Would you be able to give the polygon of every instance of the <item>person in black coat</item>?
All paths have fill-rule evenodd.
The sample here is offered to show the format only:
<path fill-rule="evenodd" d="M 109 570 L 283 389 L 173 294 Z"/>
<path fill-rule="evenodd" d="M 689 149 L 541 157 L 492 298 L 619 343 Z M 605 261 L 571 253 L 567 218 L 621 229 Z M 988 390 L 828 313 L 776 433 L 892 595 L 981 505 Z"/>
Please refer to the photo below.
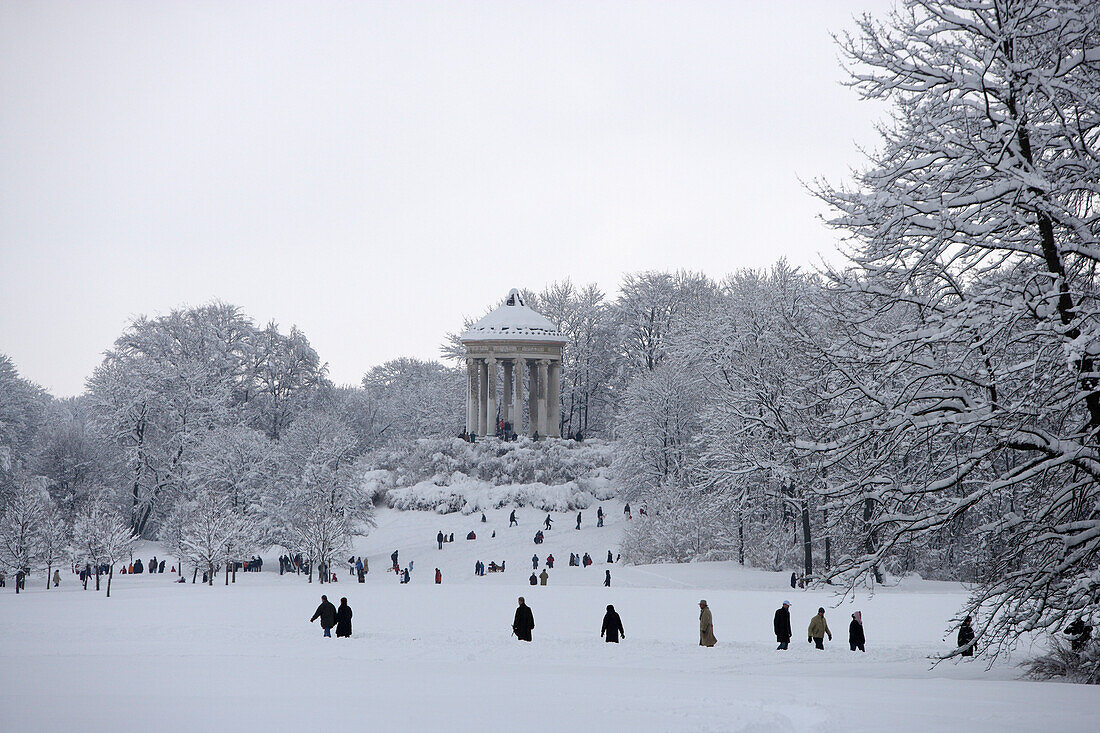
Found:
<path fill-rule="evenodd" d="M 849 634 L 850 652 L 858 650 L 865 653 L 865 635 L 860 611 L 857 611 L 852 614 L 852 619 L 849 629 Z"/>
<path fill-rule="evenodd" d="M 795 572 L 792 572 L 790 580 L 790 585 L 792 589 L 796 588 L 797 582 L 797 576 Z"/>
<path fill-rule="evenodd" d="M 533 571 L 532 573 L 529 580 L 529 584 L 535 587 L 538 583 L 538 579 L 535 573 Z"/>
<path fill-rule="evenodd" d="M 957 646 L 964 649 L 960 652 L 961 656 L 974 656 L 974 648 L 972 645 L 975 635 L 971 625 L 971 616 L 967 616 L 959 628 L 957 639 Z"/>
<path fill-rule="evenodd" d="M 1091 638 L 1093 629 L 1091 625 L 1086 624 L 1083 616 L 1080 616 L 1065 629 L 1063 633 L 1071 639 L 1071 650 L 1075 652 L 1081 651 L 1087 645 Z"/>
<path fill-rule="evenodd" d="M 519 640 L 529 642 L 533 639 L 531 633 L 534 627 L 533 613 L 530 608 L 526 605 L 524 597 L 518 597 L 518 604 L 513 623 L 513 632 Z"/>
<path fill-rule="evenodd" d="M 326 595 L 321 595 L 321 603 L 317 608 L 310 620 L 311 623 L 320 618 L 325 637 L 331 637 L 331 628 L 336 625 L 337 619 L 337 610 L 334 605 L 329 602 Z M 350 607 L 348 610 L 349 634 L 350 632 Z"/>
<path fill-rule="evenodd" d="M 352 610 L 348 604 L 346 598 L 341 598 L 340 605 L 336 612 L 336 636 L 341 637 L 350 638 L 352 631 L 352 627 L 351 623 L 352 617 Z"/>
<path fill-rule="evenodd" d="M 773 623 L 774 631 L 777 638 L 778 645 L 777 650 L 787 650 L 792 636 L 792 630 L 789 609 L 790 605 L 789 601 L 784 601 L 780 609 L 775 612 Z"/>
<path fill-rule="evenodd" d="M 443 534 L 440 530 L 437 534 L 437 539 L 438 547 L 441 551 L 445 538 Z"/>
<path fill-rule="evenodd" d="M 618 643 L 620 637 L 625 639 L 625 635 L 620 617 L 619 616 L 612 605 L 608 605 L 603 621 L 601 631 L 601 636 L 605 637 L 605 642 L 614 643 Z"/>

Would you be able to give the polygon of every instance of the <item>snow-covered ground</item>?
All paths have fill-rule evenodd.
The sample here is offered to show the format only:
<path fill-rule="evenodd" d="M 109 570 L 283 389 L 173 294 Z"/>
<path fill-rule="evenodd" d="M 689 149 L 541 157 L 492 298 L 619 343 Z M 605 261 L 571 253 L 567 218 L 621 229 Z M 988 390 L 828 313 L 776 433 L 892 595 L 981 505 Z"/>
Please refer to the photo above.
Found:
<path fill-rule="evenodd" d="M 576 532 L 574 514 L 558 514 L 543 546 L 531 541 L 545 513 L 519 509 L 520 527 L 508 529 L 507 509 L 489 512 L 486 525 L 475 515 L 382 511 L 378 528 L 355 552 L 369 557 L 371 571 L 365 584 L 354 583 L 342 567 L 338 585 L 309 585 L 300 577 L 279 577 L 276 557 L 268 557 L 262 574 L 240 574 L 232 587 L 172 584 L 170 575 L 115 576 L 111 599 L 80 589 L 75 577 L 65 572 L 61 589 L 46 591 L 34 576 L 25 595 L 0 590 L 0 731 L 135 730 L 470 730 L 894 731 L 1100 731 L 1100 687 L 1018 681 L 1019 668 L 1001 664 L 987 671 L 983 662 L 931 666 L 928 657 L 946 648 L 945 628 L 966 594 L 956 583 L 911 582 L 840 604 L 827 592 L 790 590 L 786 574 L 746 570 L 729 563 L 634 567 L 605 564 L 624 524 L 620 504 L 604 501 L 609 526 L 595 529 L 595 511 L 584 511 L 585 528 Z M 346 595 L 355 613 L 353 639 L 323 639 L 318 625 L 307 623 L 323 591 L 335 602 Z M 775 652 L 771 615 L 784 599 L 791 600 L 796 639 L 787 653 Z M 835 641 L 819 653 L 800 636 L 818 605 L 826 606 Z M 525 595 L 537 621 L 532 644 L 519 643 L 509 633 L 518 595 Z M 600 618 L 610 602 L 622 615 L 627 639 L 617 646 L 599 639 Z M 698 599 L 706 598 L 713 609 L 718 647 L 698 647 Z M 854 609 L 863 610 L 868 641 L 866 655 L 847 651 L 847 622 Z M 529 587 L 532 553 L 542 559 L 551 551 L 557 560 L 548 587 Z M 403 586 L 384 568 L 393 549 L 416 563 L 411 584 Z M 477 578 L 472 572 L 475 560 L 507 560 L 507 573 Z M 590 552 L 597 564 L 587 569 L 567 567 L 569 552 Z M 456 543 L 436 549 L 436 531 L 455 533 Z M 606 568 L 612 568 L 613 587 L 601 587 Z M 444 573 L 441 587 L 432 583 L 436 566 Z M 157 549 L 149 545 L 140 554 L 147 560 Z M 478 540 L 463 539 L 472 528 Z"/>

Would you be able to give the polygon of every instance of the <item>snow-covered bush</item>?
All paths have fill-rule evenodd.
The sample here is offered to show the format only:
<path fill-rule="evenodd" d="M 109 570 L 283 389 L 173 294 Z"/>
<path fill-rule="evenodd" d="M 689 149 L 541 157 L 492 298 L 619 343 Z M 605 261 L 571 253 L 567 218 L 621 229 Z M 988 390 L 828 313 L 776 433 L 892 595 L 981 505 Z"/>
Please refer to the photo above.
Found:
<path fill-rule="evenodd" d="M 402 444 L 378 453 L 373 460 L 374 470 L 366 474 L 364 490 L 377 501 L 382 498 L 392 507 L 405 510 L 434 510 L 441 513 L 482 511 L 509 505 L 534 507 L 547 511 L 563 511 L 586 508 L 594 502 L 616 496 L 619 488 L 608 475 L 614 445 L 603 441 L 576 442 L 552 439 L 536 442 L 525 439 L 510 443 L 491 441 L 471 444 L 457 439 L 424 439 Z"/>

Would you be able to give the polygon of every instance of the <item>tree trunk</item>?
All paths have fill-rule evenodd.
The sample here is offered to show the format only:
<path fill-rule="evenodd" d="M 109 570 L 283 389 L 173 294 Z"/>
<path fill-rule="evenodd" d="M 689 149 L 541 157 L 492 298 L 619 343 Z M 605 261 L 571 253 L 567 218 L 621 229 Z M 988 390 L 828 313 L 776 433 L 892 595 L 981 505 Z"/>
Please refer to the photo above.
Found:
<path fill-rule="evenodd" d="M 106 597 L 109 598 L 110 596 L 111 583 L 113 576 L 113 564 L 112 564 L 109 571 L 108 576 L 108 580 L 106 588 Z"/>
<path fill-rule="evenodd" d="M 739 550 L 739 564 L 743 566 L 745 563 L 745 554 L 744 531 L 743 513 L 738 510 L 738 528 Z"/>
<path fill-rule="evenodd" d="M 48 564 L 47 568 L 46 581 L 46 587 L 48 591 L 51 587 L 52 565 Z"/>
<path fill-rule="evenodd" d="M 825 549 L 824 567 L 827 572 L 831 567 L 831 539 L 828 528 L 828 512 L 827 508 L 823 508 L 823 526 L 825 533 L 824 543 Z"/>
<path fill-rule="evenodd" d="M 873 499 L 867 497 L 864 501 L 863 519 L 865 531 L 865 544 L 864 553 L 869 556 L 875 553 L 875 542 L 874 533 L 871 522 L 873 511 Z M 876 563 L 871 566 L 876 583 L 880 584 L 884 581 Z"/>
<path fill-rule="evenodd" d="M 813 575 L 812 541 L 809 508 L 807 500 L 804 497 L 801 501 L 802 526 L 803 536 L 804 558 L 804 573 L 807 580 Z"/>
<path fill-rule="evenodd" d="M 100 589 L 100 573 L 99 566 L 97 563 L 95 574 L 96 583 L 95 584 L 95 589 L 97 593 Z"/>

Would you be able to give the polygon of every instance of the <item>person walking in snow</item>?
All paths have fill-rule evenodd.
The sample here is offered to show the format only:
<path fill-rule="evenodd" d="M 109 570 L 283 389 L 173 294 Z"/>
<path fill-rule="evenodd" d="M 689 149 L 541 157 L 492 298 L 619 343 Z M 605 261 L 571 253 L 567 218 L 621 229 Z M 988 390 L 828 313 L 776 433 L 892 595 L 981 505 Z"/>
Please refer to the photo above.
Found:
<path fill-rule="evenodd" d="M 320 604 L 311 618 L 310 622 L 320 619 L 324 637 L 331 637 L 331 630 L 336 623 L 337 617 L 337 610 L 328 600 L 326 595 L 322 595 Z"/>
<path fill-rule="evenodd" d="M 552 520 L 550 514 L 548 513 L 544 522 L 546 531 L 551 530 L 552 526 Z"/>
<path fill-rule="evenodd" d="M 55 569 L 53 577 L 53 587 L 58 587 L 60 583 L 61 579 L 59 570 Z"/>
<path fill-rule="evenodd" d="M 398 559 L 399 555 L 399 551 L 395 550 L 391 555 L 392 566 L 395 573 L 399 571 L 399 563 Z"/>
<path fill-rule="evenodd" d="M 850 652 L 858 650 L 865 653 L 865 636 L 862 621 L 861 611 L 857 611 L 852 614 L 852 619 L 849 629 L 849 634 Z"/>
<path fill-rule="evenodd" d="M 554 563 L 554 558 L 552 554 L 549 554 L 546 559 L 546 567 L 553 569 Z"/>
<path fill-rule="evenodd" d="M 789 610 L 790 606 L 790 602 L 785 600 L 782 605 L 775 613 L 773 623 L 774 630 L 778 643 L 777 650 L 787 650 L 789 647 L 789 643 L 793 635 L 792 630 Z"/>
<path fill-rule="evenodd" d="M 529 583 L 532 587 L 538 584 L 538 580 L 535 572 L 533 571 L 530 576 Z"/>
<path fill-rule="evenodd" d="M 830 641 L 832 641 L 832 635 L 825 618 L 825 608 L 819 607 L 818 613 L 812 618 L 808 628 L 808 642 L 815 644 L 817 649 L 824 650 L 823 641 L 825 635 L 828 635 Z"/>
<path fill-rule="evenodd" d="M 795 572 L 791 572 L 790 585 L 792 589 L 796 588 L 797 582 L 797 576 Z"/>
<path fill-rule="evenodd" d="M 604 513 L 602 509 L 602 505 L 598 506 L 597 515 L 598 522 L 597 526 L 602 527 L 603 525 Z"/>
<path fill-rule="evenodd" d="M 537 554 L 532 556 L 532 567 L 535 571 L 538 567 L 538 558 Z"/>
<path fill-rule="evenodd" d="M 435 583 L 437 584 L 441 584 L 442 580 L 441 572 L 439 568 L 435 568 Z"/>
<path fill-rule="evenodd" d="M 578 531 L 581 527 L 582 517 L 582 512 L 578 510 L 576 528 Z"/>
<path fill-rule="evenodd" d="M 546 586 L 549 576 L 547 571 L 545 567 L 539 575 L 540 585 Z"/>
<path fill-rule="evenodd" d="M 441 550 L 445 539 L 443 534 L 440 530 L 437 534 L 438 549 Z"/>
<path fill-rule="evenodd" d="M 611 587 L 611 578 L 610 569 L 605 571 L 604 587 Z"/>
<path fill-rule="evenodd" d="M 336 622 L 336 638 L 350 638 L 352 631 L 352 610 L 347 602 L 347 598 L 341 598 L 339 609 L 337 609 L 335 618 Z"/>
<path fill-rule="evenodd" d="M 532 639 L 532 632 L 535 625 L 532 610 L 526 605 L 524 597 L 518 597 L 518 607 L 515 614 L 512 629 L 514 634 L 519 640 L 530 642 Z"/>
<path fill-rule="evenodd" d="M 608 564 L 612 564 L 614 563 L 614 559 L 611 550 L 608 550 L 607 557 L 607 562 Z"/>
<path fill-rule="evenodd" d="M 700 612 L 700 646 L 713 647 L 717 642 L 713 629 L 712 613 L 707 604 L 706 600 L 699 600 Z"/>
<path fill-rule="evenodd" d="M 405 568 L 401 573 L 401 584 L 406 584 L 410 582 L 410 572 L 409 568 Z"/>
<path fill-rule="evenodd" d="M 593 562 L 590 555 L 586 552 L 584 555 L 582 563 L 583 567 L 587 568 L 589 566 L 593 564 Z"/>
<path fill-rule="evenodd" d="M 509 521 L 509 527 L 518 525 L 518 522 L 516 518 L 515 510 L 513 509 L 510 514 Z"/>
<path fill-rule="evenodd" d="M 621 619 L 612 605 L 608 605 L 603 620 L 601 630 L 601 636 L 609 643 L 618 643 L 620 637 L 625 640 L 625 635 L 622 624 Z"/>
<path fill-rule="evenodd" d="M 974 656 L 974 649 L 973 643 L 975 634 L 971 624 L 972 618 L 968 614 L 960 626 L 957 637 L 957 647 L 961 649 L 960 656 Z"/>

